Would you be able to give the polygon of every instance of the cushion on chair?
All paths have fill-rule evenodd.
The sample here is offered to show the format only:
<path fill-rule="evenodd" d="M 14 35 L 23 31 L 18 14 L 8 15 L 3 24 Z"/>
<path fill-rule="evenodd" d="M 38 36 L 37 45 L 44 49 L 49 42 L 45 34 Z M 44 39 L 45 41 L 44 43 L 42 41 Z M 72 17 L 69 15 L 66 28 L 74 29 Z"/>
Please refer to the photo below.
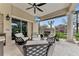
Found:
<path fill-rule="evenodd" d="M 21 37 L 24 41 L 28 40 L 28 37 L 23 37 L 25 36 L 21 33 L 18 33 L 14 35 L 17 37 Z"/>
<path fill-rule="evenodd" d="M 29 39 L 28 37 L 23 37 L 21 38 L 25 41 Z"/>
<path fill-rule="evenodd" d="M 37 37 L 33 37 L 32 40 L 39 40 L 41 39 Z"/>
<path fill-rule="evenodd" d="M 36 35 L 38 36 L 34 36 L 33 35 L 32 40 L 41 40 L 41 39 L 40 35 Z"/>
<path fill-rule="evenodd" d="M 43 44 L 48 44 L 48 41 L 46 40 L 38 40 L 40 41 L 36 40 L 31 40 L 33 41 L 26 41 L 28 42 L 24 45 L 32 45 Z"/>
<path fill-rule="evenodd" d="M 16 33 L 15 36 L 18 37 L 23 37 L 25 36 L 21 33 Z"/>

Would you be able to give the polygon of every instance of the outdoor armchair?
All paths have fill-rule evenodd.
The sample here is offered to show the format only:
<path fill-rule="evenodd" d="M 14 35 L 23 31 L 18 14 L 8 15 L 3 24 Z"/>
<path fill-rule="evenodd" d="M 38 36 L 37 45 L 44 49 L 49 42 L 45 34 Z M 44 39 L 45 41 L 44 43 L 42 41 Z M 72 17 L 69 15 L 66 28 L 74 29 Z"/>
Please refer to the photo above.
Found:
<path fill-rule="evenodd" d="M 30 38 L 26 37 L 23 37 L 25 36 L 21 33 L 16 33 L 15 35 L 16 37 L 15 42 L 19 44 L 23 44 Z"/>

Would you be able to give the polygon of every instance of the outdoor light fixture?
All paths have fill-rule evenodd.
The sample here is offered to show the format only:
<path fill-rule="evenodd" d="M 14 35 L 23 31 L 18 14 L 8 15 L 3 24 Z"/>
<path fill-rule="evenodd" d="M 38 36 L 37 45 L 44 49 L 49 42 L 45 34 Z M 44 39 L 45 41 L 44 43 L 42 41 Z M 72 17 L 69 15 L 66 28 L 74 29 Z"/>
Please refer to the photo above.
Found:
<path fill-rule="evenodd" d="M 7 14 L 6 19 L 6 20 L 10 20 L 10 18 L 9 14 Z"/>

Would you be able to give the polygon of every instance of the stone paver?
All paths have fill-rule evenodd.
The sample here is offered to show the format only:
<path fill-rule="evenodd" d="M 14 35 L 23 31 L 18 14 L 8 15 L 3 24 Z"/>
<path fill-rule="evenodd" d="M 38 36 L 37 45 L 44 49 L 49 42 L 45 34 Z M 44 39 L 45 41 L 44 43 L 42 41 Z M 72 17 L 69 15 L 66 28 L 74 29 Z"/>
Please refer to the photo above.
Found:
<path fill-rule="evenodd" d="M 53 56 L 79 56 L 79 46 L 76 44 L 74 44 L 69 42 L 63 41 L 59 41 L 61 42 L 56 42 L 55 45 L 53 52 Z"/>
<path fill-rule="evenodd" d="M 14 41 L 11 41 L 11 44 L 9 41 L 5 47 L 4 45 L 4 56 L 23 56 L 23 55 L 16 45 Z"/>
<path fill-rule="evenodd" d="M 52 56 L 50 55 L 55 56 L 79 56 L 79 45 L 68 42 L 64 41 L 61 41 L 57 42 L 53 45 L 51 46 L 49 50 L 49 54 L 47 55 Z M 23 54 L 22 53 L 15 44 L 14 41 L 12 41 L 8 42 L 8 43 L 4 48 L 4 56 L 22 56 Z"/>

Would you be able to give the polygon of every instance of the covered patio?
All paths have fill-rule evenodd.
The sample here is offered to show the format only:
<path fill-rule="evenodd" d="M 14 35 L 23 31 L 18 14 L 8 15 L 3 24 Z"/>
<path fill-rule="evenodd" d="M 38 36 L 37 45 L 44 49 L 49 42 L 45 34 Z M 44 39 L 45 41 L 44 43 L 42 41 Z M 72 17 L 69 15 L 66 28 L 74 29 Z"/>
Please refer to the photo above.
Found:
<path fill-rule="evenodd" d="M 57 18 L 55 17 L 67 16 L 68 21 L 67 22 L 67 39 L 64 41 L 61 40 L 57 42 L 53 43 L 49 49 L 48 57 L 49 56 L 74 56 L 79 55 L 79 47 L 77 43 L 76 45 L 76 40 L 74 40 L 73 33 L 73 22 L 74 18 L 73 13 L 75 10 L 75 8 L 76 4 L 72 3 L 64 3 L 59 4 L 55 3 L 57 4 L 50 3 L 52 4 L 46 3 L 47 4 L 39 8 L 45 9 L 44 10 L 44 12 L 39 12 L 38 10 L 36 14 L 34 14 L 33 10 L 26 10 L 26 7 L 28 7 L 28 4 L 23 3 L 19 4 L 15 3 L 16 4 L 1 4 L 1 6 L 0 4 L 1 8 L 0 10 L 3 15 L 4 13 L 5 18 L 8 13 L 11 18 L 9 18 L 11 19 L 7 21 L 4 17 L 4 24 L 3 33 L 6 33 L 6 46 L 4 46 L 4 56 L 23 56 L 23 54 L 17 46 L 17 43 L 16 45 L 14 40 L 12 40 L 12 35 L 11 37 L 12 33 L 12 26 L 11 28 L 12 19 L 13 17 L 17 19 L 21 19 L 20 23 L 21 25 L 21 33 L 23 29 L 22 30 L 23 24 L 22 26 L 23 21 L 27 21 L 27 35 L 31 40 L 34 33 L 39 34 L 40 34 L 40 31 L 39 27 L 40 23 L 38 25 L 36 22 L 35 18 L 33 17 L 38 16 L 40 17 L 40 21 L 39 22 L 45 21 L 47 20 Z M 38 43 L 40 39 L 37 39 Z M 9 9 L 6 8 L 9 7 Z M 7 9 L 7 14 L 6 12 Z M 31 41 L 30 39 L 29 41 Z M 31 44 L 30 42 L 29 44 Z M 47 44 L 46 42 L 45 44 Z M 27 41 L 28 43 L 28 40 Z"/>

